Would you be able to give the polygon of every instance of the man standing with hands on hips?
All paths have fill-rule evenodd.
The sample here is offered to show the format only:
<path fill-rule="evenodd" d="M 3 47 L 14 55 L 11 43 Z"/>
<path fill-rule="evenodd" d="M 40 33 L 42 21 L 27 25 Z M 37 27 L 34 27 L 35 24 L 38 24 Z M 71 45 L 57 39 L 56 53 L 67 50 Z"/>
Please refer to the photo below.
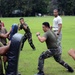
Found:
<path fill-rule="evenodd" d="M 56 9 L 54 9 L 53 13 L 55 17 L 53 20 L 53 30 L 54 32 L 57 36 L 58 37 L 57 42 L 62 53 L 61 41 L 62 39 L 62 19 L 58 14 L 58 10 Z"/>

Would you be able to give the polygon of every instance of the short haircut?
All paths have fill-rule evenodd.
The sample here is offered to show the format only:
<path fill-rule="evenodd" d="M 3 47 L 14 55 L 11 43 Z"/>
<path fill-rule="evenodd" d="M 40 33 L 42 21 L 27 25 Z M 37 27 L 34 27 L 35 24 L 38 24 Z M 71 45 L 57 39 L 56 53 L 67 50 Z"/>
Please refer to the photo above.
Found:
<path fill-rule="evenodd" d="M 50 24 L 48 22 L 45 22 L 41 24 L 45 26 L 49 28 L 50 28 Z"/>
<path fill-rule="evenodd" d="M 25 18 L 23 18 L 18 19 L 21 20 Z"/>
<path fill-rule="evenodd" d="M 58 9 L 55 9 L 53 10 L 58 12 Z"/>

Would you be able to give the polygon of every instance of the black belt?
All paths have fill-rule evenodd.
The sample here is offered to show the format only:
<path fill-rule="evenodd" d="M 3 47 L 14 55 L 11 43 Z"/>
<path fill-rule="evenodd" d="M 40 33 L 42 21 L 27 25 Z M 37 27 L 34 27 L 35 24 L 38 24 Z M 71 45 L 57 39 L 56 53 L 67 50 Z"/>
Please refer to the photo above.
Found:
<path fill-rule="evenodd" d="M 54 30 L 54 32 L 57 32 L 59 30 Z"/>
<path fill-rule="evenodd" d="M 48 48 L 51 49 L 57 49 L 59 47 L 50 47 L 52 48 Z"/>

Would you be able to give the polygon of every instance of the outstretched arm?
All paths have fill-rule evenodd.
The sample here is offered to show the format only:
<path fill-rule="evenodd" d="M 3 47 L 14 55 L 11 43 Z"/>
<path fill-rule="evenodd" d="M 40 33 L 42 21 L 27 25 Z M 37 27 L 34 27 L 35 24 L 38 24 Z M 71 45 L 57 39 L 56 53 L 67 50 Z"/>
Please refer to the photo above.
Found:
<path fill-rule="evenodd" d="M 6 46 L 0 47 L 0 55 L 2 55 L 6 54 L 9 49 L 10 45 L 10 41 L 9 44 Z"/>

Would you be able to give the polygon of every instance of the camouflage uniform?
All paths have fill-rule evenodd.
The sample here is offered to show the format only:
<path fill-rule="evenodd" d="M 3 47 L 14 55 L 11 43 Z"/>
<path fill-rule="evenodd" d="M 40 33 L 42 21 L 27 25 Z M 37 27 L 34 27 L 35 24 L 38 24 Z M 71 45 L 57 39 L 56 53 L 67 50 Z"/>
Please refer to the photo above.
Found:
<path fill-rule="evenodd" d="M 0 36 L 2 34 L 6 34 L 7 32 L 6 28 L 4 27 L 3 26 L 0 30 Z M 0 37 L 0 42 L 4 45 L 6 45 L 7 41 L 6 38 L 4 38 Z M 2 63 L 1 65 L 0 68 L 1 66 L 3 70 L 3 68 L 2 65 L 3 67 Z M 4 65 L 5 67 L 5 63 L 4 61 Z M 2 60 L 0 61 L 2 62 Z M 4 71 L 0 70 L 3 71 L 1 73 Z"/>
<path fill-rule="evenodd" d="M 1 55 L 0 57 L 0 75 L 3 74 L 3 69 L 2 62 Z M 3 45 L 0 41 L 0 47 L 4 46 Z"/>
<path fill-rule="evenodd" d="M 24 24 L 20 25 L 20 29 L 22 29 L 26 32 L 25 33 L 23 37 L 22 47 L 23 49 L 24 43 L 28 38 L 28 41 L 33 50 L 35 50 L 35 47 L 32 40 L 32 34 L 27 24 L 24 23 Z M 24 27 L 24 25 L 28 28 L 26 30 Z"/>
<path fill-rule="evenodd" d="M 63 66 L 68 69 L 68 67 L 71 67 L 61 59 L 61 51 L 57 43 L 56 35 L 51 31 L 50 30 L 46 32 L 44 36 L 46 38 L 46 42 L 48 50 L 44 52 L 40 55 L 38 65 L 38 69 L 39 71 L 43 71 L 44 64 L 44 60 L 48 58 L 53 56 L 53 57 L 55 60 L 57 62 Z"/>
<path fill-rule="evenodd" d="M 6 28 L 2 27 L 0 30 L 0 36 L 2 34 L 6 34 L 7 32 Z M 6 38 L 4 38 L 0 37 L 0 42 L 4 45 L 6 45 L 7 41 Z"/>

